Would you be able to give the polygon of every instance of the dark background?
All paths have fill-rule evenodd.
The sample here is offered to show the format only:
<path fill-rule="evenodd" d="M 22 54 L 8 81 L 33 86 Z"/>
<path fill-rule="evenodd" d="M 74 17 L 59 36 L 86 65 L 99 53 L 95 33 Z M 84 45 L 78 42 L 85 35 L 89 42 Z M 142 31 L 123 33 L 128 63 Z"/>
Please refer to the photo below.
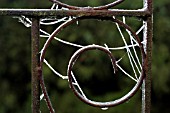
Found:
<path fill-rule="evenodd" d="M 0 113 L 31 113 L 31 72 L 30 68 L 31 58 L 31 43 L 30 28 L 26 28 L 23 24 L 19 23 L 17 18 L 2 16 L 0 18 Z M 154 0 L 154 24 L 153 47 L 152 70 L 152 113 L 157 113 L 161 112 L 165 113 L 169 113 L 170 109 L 169 107 L 170 81 L 170 73 L 169 69 L 170 65 L 170 45 L 169 31 L 170 27 L 170 15 L 169 10 L 170 0 Z M 120 97 L 125 94 L 134 86 L 135 82 L 126 77 L 116 77 L 108 76 L 113 73 L 113 71 L 107 56 L 101 52 L 88 52 L 80 58 L 79 62 L 76 66 L 75 72 L 83 88 L 90 98 L 100 101 L 106 101 Z M 119 106 L 111 108 L 105 111 L 98 108 L 95 108 L 85 104 L 75 97 L 69 87 L 67 80 L 62 80 L 61 78 L 57 77 L 44 64 L 44 73 L 46 85 L 55 110 L 59 113 L 125 113 L 139 113 L 141 110 L 141 90 L 129 101 Z M 107 43 L 109 47 L 113 44 L 118 44 L 119 40 L 115 38 L 116 42 L 111 43 L 112 41 L 118 34 L 115 33 L 116 29 L 115 25 L 109 22 L 92 20 L 81 21 L 79 25 L 73 25 L 67 28 L 57 36 L 65 40 L 80 44 L 102 44 Z M 66 75 L 67 66 L 69 59 L 76 49 L 76 48 L 64 45 L 56 41 L 53 41 L 47 54 L 47 58 L 52 66 L 64 75 Z M 53 4 L 47 0 L 0 0 L 0 8 L 50 8 Z M 105 0 L 85 0 L 87 1 L 79 0 L 62 0 L 72 5 L 85 6 L 96 6 L 108 3 L 113 0 L 103 1 Z M 134 9 L 142 7 L 142 0 L 128 0 L 116 7 L 121 8 Z M 138 29 L 142 22 L 135 18 L 129 18 L 129 24 L 133 29 Z M 42 113 L 47 113 L 48 111 L 44 99 L 41 102 L 41 109 Z M 51 33 L 57 26 L 49 27 L 41 26 Z M 128 72 L 132 71 L 126 65 L 126 59 L 122 65 L 126 67 Z M 119 57 L 123 55 L 122 50 L 115 55 Z M 41 48 L 46 38 L 41 38 Z M 118 73 L 120 76 L 122 73 Z"/>

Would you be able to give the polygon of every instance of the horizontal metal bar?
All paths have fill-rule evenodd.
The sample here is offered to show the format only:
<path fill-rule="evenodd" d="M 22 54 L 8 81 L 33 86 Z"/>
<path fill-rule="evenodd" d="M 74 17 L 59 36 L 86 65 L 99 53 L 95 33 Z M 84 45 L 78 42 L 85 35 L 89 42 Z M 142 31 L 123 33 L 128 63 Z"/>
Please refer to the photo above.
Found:
<path fill-rule="evenodd" d="M 40 17 L 45 16 L 47 17 L 52 16 L 50 17 L 55 16 L 73 16 L 78 17 L 83 16 L 100 17 L 104 17 L 121 16 L 136 16 L 140 17 L 149 16 L 151 15 L 149 11 L 150 10 L 145 9 L 131 10 L 116 9 L 108 10 L 56 10 L 52 9 L 54 10 L 48 9 L 0 9 L 0 16 L 19 16 L 23 15 L 28 16 L 38 16 Z"/>

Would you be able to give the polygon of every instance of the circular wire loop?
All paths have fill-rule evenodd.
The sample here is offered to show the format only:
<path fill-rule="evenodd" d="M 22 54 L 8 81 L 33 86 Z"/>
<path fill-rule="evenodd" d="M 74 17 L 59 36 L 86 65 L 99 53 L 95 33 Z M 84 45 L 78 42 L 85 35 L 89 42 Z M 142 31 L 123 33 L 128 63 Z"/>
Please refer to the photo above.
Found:
<path fill-rule="evenodd" d="M 109 50 L 108 48 L 102 46 L 96 45 L 92 44 L 94 45 L 89 45 L 81 48 L 74 53 L 71 58 L 69 62 L 67 73 L 69 81 L 69 84 L 75 95 L 79 97 L 80 99 L 86 103 L 91 104 L 93 104 L 97 102 L 92 102 L 92 101 L 82 96 L 78 91 L 75 86 L 73 82 L 73 76 L 72 78 L 73 73 L 72 71 L 73 67 L 80 55 L 86 51 L 93 50 L 99 50 L 104 52 L 108 55 L 110 59 L 114 70 L 114 74 L 116 74 L 117 68 L 116 64 L 116 60 L 112 54 Z"/>
<path fill-rule="evenodd" d="M 145 71 L 146 55 L 144 51 L 143 45 L 142 44 L 138 36 L 131 28 L 131 27 L 119 20 L 114 18 L 107 19 L 117 23 L 119 25 L 130 31 L 132 35 L 136 40 L 138 43 L 139 48 L 140 48 L 142 60 L 142 71 L 140 76 L 136 84 L 131 90 L 131 91 L 127 93 L 127 94 L 120 98 L 116 100 L 107 102 L 99 102 L 93 101 L 83 97 L 80 93 L 75 93 L 74 88 L 72 85 L 72 89 L 77 97 L 84 102 L 90 105 L 97 107 L 105 108 L 106 107 L 112 107 L 123 103 L 127 101 L 133 96 L 136 94 L 136 93 L 140 88 L 142 84 L 143 80 L 145 77 Z M 43 63 L 47 49 L 51 42 L 58 33 L 64 28 L 74 23 L 79 20 L 84 19 L 82 18 L 74 18 L 76 19 L 69 20 L 62 24 L 54 31 L 46 42 L 41 53 L 40 58 L 40 63 L 41 69 L 43 64 Z M 68 74 L 70 78 L 69 79 L 70 84 L 72 84 L 71 71 L 72 67 L 69 67 L 75 62 L 70 62 L 68 70 Z M 112 63 L 114 67 L 115 72 L 116 70 L 116 65 L 114 57 L 113 56 Z M 110 54 L 109 50 L 107 51 L 108 47 L 106 50 L 103 46 L 104 49 L 100 49 L 102 48 L 98 46 L 98 49 L 102 50 L 109 54 Z M 76 60 L 78 56 L 75 54 L 72 59 L 71 61 L 76 61 Z M 83 52 L 85 48 L 82 48 L 77 51 L 78 52 Z M 93 46 L 92 49 L 94 49 Z M 88 47 L 87 45 L 86 47 Z"/>
<path fill-rule="evenodd" d="M 67 68 L 67 73 L 69 81 L 69 84 L 75 95 L 82 101 L 88 104 L 96 107 L 100 107 L 102 108 L 115 106 L 120 104 L 126 101 L 136 93 L 142 82 L 143 78 L 142 75 L 139 79 L 139 80 L 133 89 L 127 94 L 121 98 L 113 101 L 107 102 L 99 102 L 93 101 L 87 98 L 80 94 L 78 90 L 76 88 L 73 81 L 73 73 L 72 71 L 73 67 L 77 60 L 80 55 L 86 51 L 91 50 L 100 50 L 106 53 L 110 57 L 114 71 L 115 74 L 117 70 L 116 61 L 116 59 L 114 58 L 112 54 L 107 48 L 97 45 L 89 45 L 84 47 L 83 47 L 76 51 L 72 56 L 69 62 L 68 69 Z M 144 73 L 141 74 L 144 75 Z"/>

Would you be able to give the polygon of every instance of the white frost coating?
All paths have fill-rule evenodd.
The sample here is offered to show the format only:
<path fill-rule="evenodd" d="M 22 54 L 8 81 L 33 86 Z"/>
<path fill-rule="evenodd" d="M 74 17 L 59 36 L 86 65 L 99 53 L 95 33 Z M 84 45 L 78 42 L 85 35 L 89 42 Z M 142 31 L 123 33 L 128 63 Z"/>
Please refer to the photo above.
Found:
<path fill-rule="evenodd" d="M 143 5 L 144 3 L 143 8 L 143 9 L 147 9 L 148 7 L 148 1 L 146 0 L 142 1 L 144 2 Z"/>
<path fill-rule="evenodd" d="M 52 25 L 56 24 L 60 22 L 66 21 L 66 18 L 68 17 L 63 17 L 63 18 L 55 20 L 54 22 L 54 20 L 51 22 L 42 22 L 46 20 L 44 20 L 40 21 L 40 24 L 43 25 Z"/>
<path fill-rule="evenodd" d="M 130 9 L 126 10 L 128 9 L 107 9 L 110 11 L 115 11 L 126 12 L 130 12 L 143 11 L 145 10 L 145 8 L 141 8 L 141 9 L 132 10 Z"/>
<path fill-rule="evenodd" d="M 146 99 L 145 94 L 146 94 L 145 89 L 146 91 L 145 84 L 146 84 L 145 79 L 142 85 L 142 101 L 144 101 Z M 143 104 L 145 104 L 144 102 Z"/>
<path fill-rule="evenodd" d="M 135 45 L 128 45 L 126 46 L 114 47 L 115 48 L 111 47 L 110 48 L 108 47 L 109 50 L 122 50 L 127 48 L 131 48 L 139 45 L 137 44 L 133 44 Z"/>
<path fill-rule="evenodd" d="M 116 64 L 121 71 L 126 75 L 133 80 L 137 82 L 138 80 L 138 78 L 136 72 L 134 68 L 135 65 L 139 73 L 141 73 L 141 71 L 139 70 L 142 68 L 141 64 L 137 55 L 135 48 L 137 46 L 139 46 L 138 42 L 133 37 L 127 29 L 128 34 L 129 33 L 131 44 L 128 45 L 123 35 L 123 32 L 122 34 L 119 28 L 119 31 L 121 35 L 124 42 L 125 46 L 115 47 L 108 47 L 105 43 L 105 47 L 109 50 L 121 50 L 126 49 L 127 51 L 125 55 L 120 58 L 120 59 L 116 61 Z M 118 64 L 123 58 L 126 54 L 128 55 L 129 59 L 130 62 L 133 70 L 135 74 L 136 79 L 129 74 Z M 72 17 L 63 17 L 65 18 L 57 19 L 41 19 L 40 24 L 43 25 L 53 25 L 60 22 L 65 22 L 72 20 Z M 66 41 L 63 40 L 56 37 L 54 37 L 54 39 L 64 44 L 80 48 L 85 47 L 85 46 L 74 43 L 73 43 Z M 30 19 L 25 17 L 26 16 L 23 16 L 19 18 L 19 21 L 25 25 L 27 27 L 31 27 L 32 22 L 31 21 Z M 68 76 L 64 76 L 59 73 L 44 59 L 44 62 L 55 74 L 63 79 L 68 79 Z M 74 85 L 76 85 L 83 96 L 85 99 L 86 97 L 81 88 L 76 80 L 76 79 L 72 72 L 72 75 L 75 82 Z M 48 37 L 48 39 L 51 35 L 47 32 L 41 29 L 40 28 L 40 32 L 44 34 L 39 35 L 42 37 Z M 144 25 L 135 33 L 138 34 L 144 29 L 147 27 L 145 22 L 144 21 Z M 63 9 L 58 9 L 58 5 L 52 4 L 54 5 L 50 8 L 52 9 L 63 10 L 69 10 L 67 9 L 61 8 Z M 144 44 L 145 51 L 146 53 L 146 42 L 147 44 L 146 36 L 144 36 L 144 41 L 143 39 L 142 44 Z M 135 59 L 136 57 L 137 61 L 136 63 L 133 56 L 130 50 L 132 47 L 135 54 Z M 139 9 L 139 11 L 143 11 L 145 9 Z M 123 17 L 123 20 L 125 24 L 125 17 Z M 112 11 L 117 9 L 108 9 Z M 138 61 L 138 63 L 140 67 L 140 69 L 139 68 L 137 64 Z M 43 53 L 41 52 L 45 49 L 42 49 L 40 53 Z M 50 22 L 44 22 L 46 21 L 52 21 Z M 77 25 L 78 25 L 78 20 L 77 23 L 76 21 Z M 128 11 L 132 11 L 134 10 L 130 10 Z M 118 27 L 119 27 L 118 23 L 117 26 Z M 144 30 L 145 32 L 146 32 L 146 30 Z M 144 34 L 145 35 L 146 33 L 144 33 Z M 107 108 L 102 108 L 105 109 Z M 147 7 L 146 5 L 145 7 Z M 113 18 L 115 18 L 114 16 Z"/>
<path fill-rule="evenodd" d="M 134 44 L 133 41 L 135 41 L 135 43 L 139 45 L 138 43 L 133 37 L 130 31 L 126 29 L 126 30 L 130 37 L 131 42 L 132 46 Z M 142 68 L 139 58 L 135 49 L 134 46 L 132 47 L 135 54 L 135 56 L 140 67 L 141 70 Z M 133 56 L 132 58 L 139 73 L 140 75 L 141 73 L 141 72 L 138 67 L 136 61 L 135 63 Z M 144 24 L 136 33 L 137 34 L 141 32 L 144 28 Z M 123 22 L 126 23 L 125 18 L 123 15 Z"/>
<path fill-rule="evenodd" d="M 46 38 L 50 36 L 45 35 L 40 35 L 40 37 L 45 37 Z"/>
<path fill-rule="evenodd" d="M 143 25 L 136 33 L 137 35 L 144 29 L 145 25 Z"/>
<path fill-rule="evenodd" d="M 54 3 L 51 8 L 52 9 L 54 9 L 56 5 Z"/>
<path fill-rule="evenodd" d="M 72 46 L 77 47 L 79 48 L 84 47 L 84 46 L 73 43 L 66 41 L 63 40 L 56 37 L 54 37 L 54 39 L 64 44 Z M 39 35 L 42 37 L 49 37 L 51 35 L 45 31 L 44 32 L 41 28 L 40 31 L 41 32 L 45 34 L 46 35 Z"/>
<path fill-rule="evenodd" d="M 70 10 L 67 8 L 61 7 L 63 8 L 60 9 L 65 10 Z"/>
<path fill-rule="evenodd" d="M 32 21 L 30 19 L 25 17 L 26 21 L 28 21 L 31 25 Z"/>
<path fill-rule="evenodd" d="M 50 35 L 48 39 L 46 41 L 41 51 L 40 57 L 41 59 L 42 58 L 42 54 L 45 49 L 45 48 L 47 44 L 51 38 L 51 36 L 53 36 L 55 32 L 61 28 L 62 28 L 63 25 L 71 21 L 73 19 L 69 18 L 69 20 L 68 20 L 62 24 L 51 34 Z M 42 59 L 39 60 L 41 61 Z"/>
<path fill-rule="evenodd" d="M 58 7 L 60 6 L 56 5 L 56 9 L 58 9 Z"/>
<path fill-rule="evenodd" d="M 109 50 L 108 46 L 105 42 L 104 46 L 105 46 L 107 50 Z"/>
<path fill-rule="evenodd" d="M 45 25 L 53 25 L 60 22 L 64 21 L 68 21 L 66 19 L 69 17 L 64 17 L 60 19 L 59 19 L 56 21 L 56 19 L 41 19 L 40 24 Z M 26 27 L 31 27 L 32 23 L 32 21 L 28 18 L 24 17 L 26 16 L 23 16 L 19 17 L 14 17 L 19 19 L 19 22 L 23 23 Z M 39 36 L 45 37 L 49 37 L 50 35 L 50 34 L 46 32 L 41 29 L 40 28 L 40 32 L 44 33 L 46 35 L 41 35 Z M 77 44 L 72 44 L 67 42 L 60 39 L 57 41 L 60 41 L 67 44 L 75 45 Z M 52 21 L 50 20 L 55 20 L 55 21 L 46 23 L 42 21 L 46 21 L 49 20 Z"/>
<path fill-rule="evenodd" d="M 40 102 L 44 97 L 44 93 L 40 95 Z"/>
<path fill-rule="evenodd" d="M 74 85 L 76 85 L 84 98 L 87 99 L 87 98 L 83 91 L 79 85 L 73 73 L 74 72 L 71 72 L 71 76 L 72 76 L 74 81 L 75 81 Z"/>
<path fill-rule="evenodd" d="M 108 110 L 108 107 L 103 107 L 105 108 L 100 108 L 105 111 L 106 110 Z"/>
<path fill-rule="evenodd" d="M 48 63 L 46 59 L 44 59 L 44 62 L 55 74 L 63 79 L 68 79 L 68 76 L 64 76 L 59 73 Z"/>
<path fill-rule="evenodd" d="M 51 8 L 52 9 L 56 9 L 57 10 L 58 9 L 58 5 L 57 5 L 54 3 Z"/>
<path fill-rule="evenodd" d="M 50 35 L 50 34 L 46 32 L 41 29 L 40 28 L 40 32 L 44 34 L 43 35 L 41 34 L 40 33 L 40 37 L 47 37 L 47 39 Z"/>
<path fill-rule="evenodd" d="M 130 56 L 131 56 L 133 62 L 132 63 L 134 62 L 135 68 L 136 67 L 140 75 L 141 74 L 141 70 L 140 69 L 142 69 L 142 67 L 138 56 L 136 50 L 135 50 L 135 47 L 132 47 L 135 55 L 135 57 L 137 59 L 137 62 L 135 60 L 131 52 L 130 52 Z M 134 43 L 133 43 L 134 38 L 133 37 L 130 31 L 126 29 L 127 33 L 129 34 L 130 40 L 132 45 L 133 45 Z M 126 20 L 125 20 L 125 17 L 123 16 L 123 23 L 126 24 Z M 135 72 L 135 76 L 137 80 L 138 78 L 136 72 Z M 141 31 L 141 28 L 143 28 L 142 26 L 138 31 L 139 34 L 139 31 Z M 138 64 L 139 64 L 140 67 L 140 69 L 139 69 Z M 139 63 L 137 64 L 137 63 Z M 129 49 L 130 50 L 130 49 Z M 134 67 L 133 67 L 134 68 Z"/>
<path fill-rule="evenodd" d="M 144 38 L 142 39 L 144 40 L 143 43 L 144 47 L 143 45 L 144 49 L 144 52 L 147 53 L 147 22 L 145 20 L 143 23 L 145 26 L 143 32 L 144 37 L 143 35 Z"/>
<path fill-rule="evenodd" d="M 79 21 L 76 21 L 77 26 L 79 23 Z"/>
<path fill-rule="evenodd" d="M 116 63 L 118 63 L 124 58 L 127 53 L 125 53 L 121 58 L 116 61 Z"/>
<path fill-rule="evenodd" d="M 132 60 L 133 61 L 133 56 L 130 50 L 128 47 L 126 48 L 129 60 L 132 68 L 136 78 L 137 78 L 137 74 L 136 74 L 136 71 L 134 67 Z M 119 32 L 126 47 L 128 45 L 126 41 L 125 38 L 118 24 L 116 23 L 116 25 Z M 132 77 L 129 77 L 132 78 Z M 130 76 L 132 76 L 130 75 Z M 114 17 L 115 18 L 115 17 Z M 131 57 L 132 57 L 132 58 Z M 128 74 L 129 75 L 129 74 Z"/>
<path fill-rule="evenodd" d="M 136 82 L 138 82 L 138 80 L 137 80 L 129 74 L 120 66 L 118 65 L 120 64 L 116 64 L 117 66 L 123 73 Z"/>
<path fill-rule="evenodd" d="M 63 40 L 56 37 L 54 39 L 64 44 L 76 47 L 80 48 L 85 46 L 73 43 L 66 41 Z M 25 18 L 21 17 L 23 18 L 19 17 L 19 21 L 25 25 L 27 27 L 31 27 L 32 22 L 31 21 L 29 18 L 23 17 Z M 128 48 L 126 47 L 130 48 L 133 47 L 138 46 L 138 44 L 134 44 L 134 45 L 123 46 L 117 47 L 108 47 L 109 50 L 122 50 Z M 40 28 L 40 32 L 44 34 L 45 35 L 40 35 L 40 37 L 48 37 L 51 35 L 45 31 L 41 29 Z M 41 19 L 41 22 L 39 23 L 44 24 L 48 24 L 43 22 L 43 21 L 50 20 L 55 20 L 53 19 Z M 58 22 L 67 21 L 65 19 L 68 17 L 64 17 L 64 18 L 61 19 L 63 20 L 58 20 Z M 25 19 L 29 22 L 27 24 L 23 19 Z M 51 22 L 50 25 L 52 24 Z M 54 23 L 56 23 L 55 21 Z"/>
<path fill-rule="evenodd" d="M 84 46 L 73 43 L 59 39 L 59 38 L 54 37 L 54 39 L 58 41 L 67 45 L 68 45 L 81 48 L 84 47 Z"/>
<path fill-rule="evenodd" d="M 18 18 L 19 22 L 20 22 L 26 26 L 27 27 L 31 27 L 32 23 L 29 19 L 24 16 L 20 16 L 22 17 L 15 17 L 13 18 Z"/>

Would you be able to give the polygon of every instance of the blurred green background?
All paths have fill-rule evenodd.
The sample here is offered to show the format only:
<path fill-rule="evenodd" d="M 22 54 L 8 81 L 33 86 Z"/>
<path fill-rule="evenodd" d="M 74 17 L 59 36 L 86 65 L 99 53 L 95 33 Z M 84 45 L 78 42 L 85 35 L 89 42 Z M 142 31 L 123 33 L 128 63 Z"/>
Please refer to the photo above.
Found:
<path fill-rule="evenodd" d="M 30 68 L 31 58 L 31 52 L 30 48 L 31 44 L 30 28 L 27 28 L 15 18 L 5 16 L 1 16 L 0 19 L 0 113 L 31 113 L 31 72 Z M 154 0 L 154 26 L 153 47 L 152 70 L 152 113 L 157 113 L 161 112 L 165 113 L 169 113 L 170 109 L 169 107 L 170 93 L 170 57 L 169 59 L 170 51 L 170 40 L 169 36 L 170 22 L 170 15 L 169 10 L 170 0 Z M 90 98 L 100 101 L 106 101 L 118 98 L 125 94 L 134 86 L 135 82 L 124 76 L 120 76 L 112 77 L 113 71 L 108 56 L 101 52 L 92 51 L 86 53 L 79 58 L 78 62 L 75 66 L 74 70 L 81 85 Z M 138 91 L 134 97 L 127 102 L 119 106 L 114 107 L 104 111 L 98 108 L 95 108 L 85 104 L 76 97 L 74 95 L 69 87 L 67 80 L 63 80 L 55 75 L 44 65 L 45 82 L 56 113 L 132 113 L 140 113 L 141 109 L 141 91 Z M 121 45 L 121 40 L 116 38 L 118 34 L 116 30 L 116 26 L 110 22 L 90 20 L 79 21 L 79 25 L 74 24 L 67 28 L 58 35 L 59 38 L 76 43 L 84 45 L 93 43 L 102 45 L 106 43 L 110 48 L 113 45 Z M 66 75 L 67 66 L 69 59 L 77 48 L 62 44 L 56 41 L 53 41 L 47 53 L 47 59 L 53 67 L 64 75 Z M 50 8 L 53 4 L 47 0 L 0 0 L 0 8 Z M 81 6 L 96 6 L 108 3 L 114 0 L 85 0 L 87 1 L 79 0 L 62 0 L 69 4 Z M 115 6 L 118 8 L 130 8 L 134 9 L 142 7 L 142 0 L 127 0 L 119 6 Z M 137 30 L 142 22 L 135 18 L 128 18 L 128 23 L 133 29 Z M 41 100 L 41 113 L 49 113 L 44 100 Z M 128 59 L 125 59 L 122 64 L 130 74 L 131 70 L 127 65 Z M 51 33 L 56 27 L 57 25 L 52 27 L 40 26 Z M 114 52 L 115 57 L 119 58 L 124 55 L 124 51 Z M 46 38 L 41 38 L 41 48 Z M 142 37 L 142 33 L 138 35 Z M 122 73 L 118 73 L 118 75 L 122 75 Z"/>

